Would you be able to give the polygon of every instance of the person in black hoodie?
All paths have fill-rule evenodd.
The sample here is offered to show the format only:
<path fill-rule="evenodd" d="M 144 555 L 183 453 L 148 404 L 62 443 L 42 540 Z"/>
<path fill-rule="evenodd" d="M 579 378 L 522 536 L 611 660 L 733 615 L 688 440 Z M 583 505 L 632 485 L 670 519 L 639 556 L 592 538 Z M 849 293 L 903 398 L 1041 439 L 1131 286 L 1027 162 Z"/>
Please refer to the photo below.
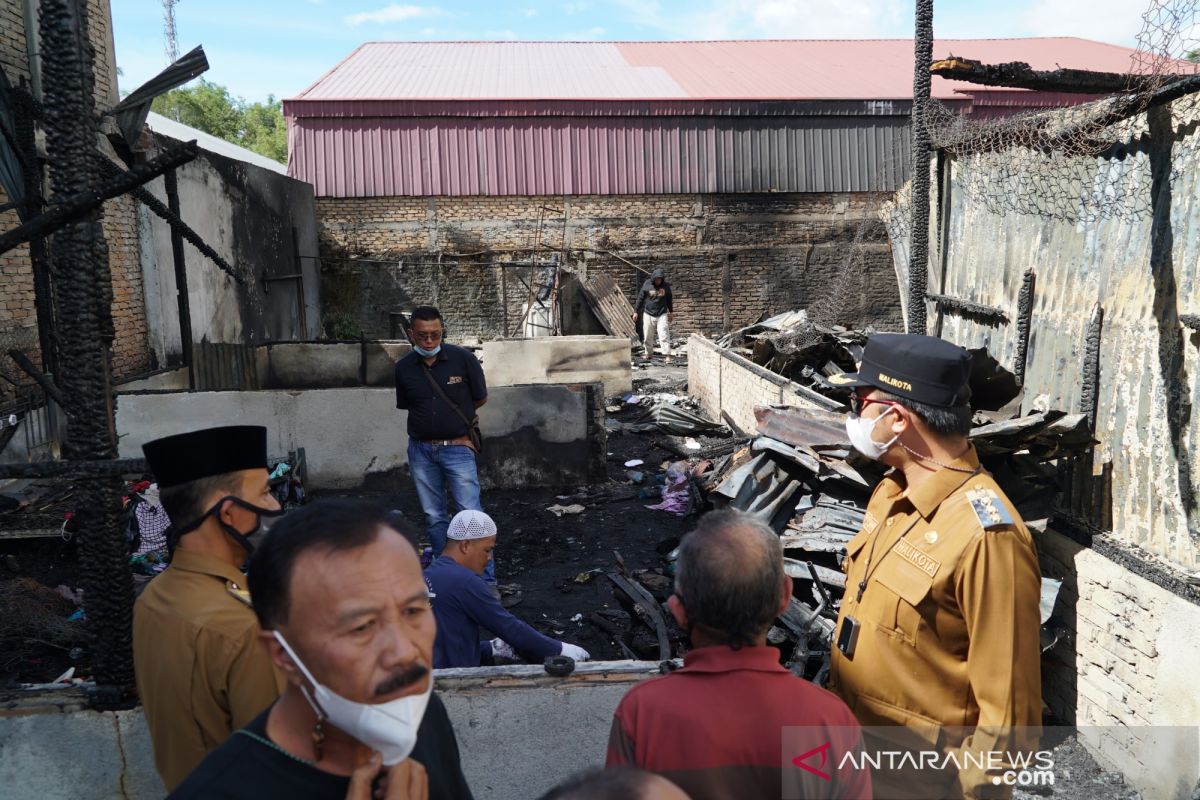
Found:
<path fill-rule="evenodd" d="M 673 294 L 670 284 L 666 281 L 664 270 L 658 269 L 653 272 L 650 278 L 644 282 L 638 294 L 633 318 L 636 320 L 639 313 L 643 315 L 642 331 L 646 358 L 652 357 L 654 350 L 654 342 L 656 333 L 662 351 L 669 362 L 672 357 L 669 322 L 673 320 Z"/>

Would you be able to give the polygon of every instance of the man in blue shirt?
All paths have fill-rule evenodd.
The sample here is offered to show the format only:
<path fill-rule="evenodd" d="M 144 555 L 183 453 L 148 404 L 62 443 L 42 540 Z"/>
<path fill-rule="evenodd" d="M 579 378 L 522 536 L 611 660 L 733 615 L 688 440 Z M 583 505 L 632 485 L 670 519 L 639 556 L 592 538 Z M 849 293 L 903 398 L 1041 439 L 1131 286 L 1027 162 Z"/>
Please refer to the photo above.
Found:
<path fill-rule="evenodd" d="M 476 410 L 487 402 L 487 389 L 481 365 L 470 351 L 444 342 L 444 322 L 437 308 L 422 306 L 413 310 L 409 336 L 414 349 L 395 364 L 396 407 L 407 411 L 408 461 L 422 508 L 426 516 L 431 546 L 435 559 L 446 547 L 446 531 L 449 520 L 447 486 L 458 510 L 469 509 L 482 510 L 475 450 L 469 435 Z M 495 583 L 494 568 L 490 563 L 484 576 L 488 583 Z"/>
<path fill-rule="evenodd" d="M 432 604 L 437 624 L 433 661 L 435 668 L 462 667 L 479 667 L 484 660 L 490 663 L 495 655 L 540 663 L 548 656 L 565 655 L 580 661 L 591 657 L 583 648 L 548 638 L 506 611 L 481 577 L 497 541 L 497 529 L 493 520 L 481 511 L 465 510 L 459 512 L 450 523 L 447 531 L 448 543 L 443 553 L 425 572 L 426 583 L 433 596 Z M 498 637 L 488 642 L 480 642 L 481 626 Z"/>

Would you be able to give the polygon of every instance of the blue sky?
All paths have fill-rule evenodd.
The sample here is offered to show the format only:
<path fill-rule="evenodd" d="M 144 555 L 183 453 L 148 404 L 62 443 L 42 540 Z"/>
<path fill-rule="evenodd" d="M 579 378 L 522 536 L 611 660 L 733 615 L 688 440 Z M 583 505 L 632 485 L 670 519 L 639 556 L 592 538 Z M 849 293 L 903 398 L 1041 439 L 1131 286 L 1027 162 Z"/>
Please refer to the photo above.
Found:
<path fill-rule="evenodd" d="M 205 78 L 227 86 L 234 94 L 250 100 L 293 96 L 309 85 L 364 41 L 488 39 L 538 40 L 639 40 L 749 38 L 859 38 L 912 36 L 913 0 L 513 0 L 457 0 L 406 2 L 366 0 L 179 0 L 175 16 L 181 53 L 203 43 L 211 66 Z M 935 33 L 942 38 L 1073 35 L 1130 46 L 1136 42 L 1146 0 L 936 0 Z M 165 66 L 161 0 L 111 0 L 121 89 L 131 90 Z"/>

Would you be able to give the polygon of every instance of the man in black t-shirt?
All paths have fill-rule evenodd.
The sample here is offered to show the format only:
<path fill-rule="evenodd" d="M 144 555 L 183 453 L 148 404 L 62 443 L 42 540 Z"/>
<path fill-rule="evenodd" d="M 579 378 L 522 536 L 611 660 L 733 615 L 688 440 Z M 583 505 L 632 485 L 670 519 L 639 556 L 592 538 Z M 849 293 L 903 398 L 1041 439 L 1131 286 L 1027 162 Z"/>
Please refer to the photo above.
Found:
<path fill-rule="evenodd" d="M 416 551 L 381 511 L 359 500 L 321 500 L 288 515 L 270 531 L 251 559 L 249 585 L 265 648 L 289 685 L 277 702 L 206 757 L 170 797 L 179 800 L 208 799 L 249 800 L 334 800 L 371 794 L 370 788 L 388 784 L 386 797 L 425 798 L 423 786 L 432 800 L 470 800 L 471 794 L 462 772 L 454 731 L 439 697 L 433 693 L 432 652 L 437 627 Z"/>
<path fill-rule="evenodd" d="M 445 330 L 441 314 L 436 308 L 421 305 L 412 312 L 409 337 L 414 349 L 395 364 L 396 407 L 408 411 L 408 462 L 422 508 L 425 514 L 434 558 L 439 557 L 446 546 L 446 533 L 451 517 L 446 490 L 447 485 L 458 510 L 482 510 L 475 449 L 469 435 L 476 410 L 487 402 L 487 389 L 481 366 L 470 350 L 443 342 Z M 484 574 L 485 581 L 495 584 L 494 568 L 490 562 Z"/>

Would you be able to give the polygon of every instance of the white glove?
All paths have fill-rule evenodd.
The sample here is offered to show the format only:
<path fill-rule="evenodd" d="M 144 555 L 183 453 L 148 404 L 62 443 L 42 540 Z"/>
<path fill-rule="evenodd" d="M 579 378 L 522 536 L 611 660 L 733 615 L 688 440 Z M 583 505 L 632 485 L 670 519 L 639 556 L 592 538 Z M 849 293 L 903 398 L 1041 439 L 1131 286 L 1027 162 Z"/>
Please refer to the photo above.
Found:
<path fill-rule="evenodd" d="M 588 651 L 578 646 L 562 641 L 560 655 L 569 657 L 577 661 L 589 661 L 591 657 Z"/>
<path fill-rule="evenodd" d="M 512 647 L 507 642 L 500 638 L 495 638 L 490 641 L 494 658 L 518 661 L 521 660 Z"/>

